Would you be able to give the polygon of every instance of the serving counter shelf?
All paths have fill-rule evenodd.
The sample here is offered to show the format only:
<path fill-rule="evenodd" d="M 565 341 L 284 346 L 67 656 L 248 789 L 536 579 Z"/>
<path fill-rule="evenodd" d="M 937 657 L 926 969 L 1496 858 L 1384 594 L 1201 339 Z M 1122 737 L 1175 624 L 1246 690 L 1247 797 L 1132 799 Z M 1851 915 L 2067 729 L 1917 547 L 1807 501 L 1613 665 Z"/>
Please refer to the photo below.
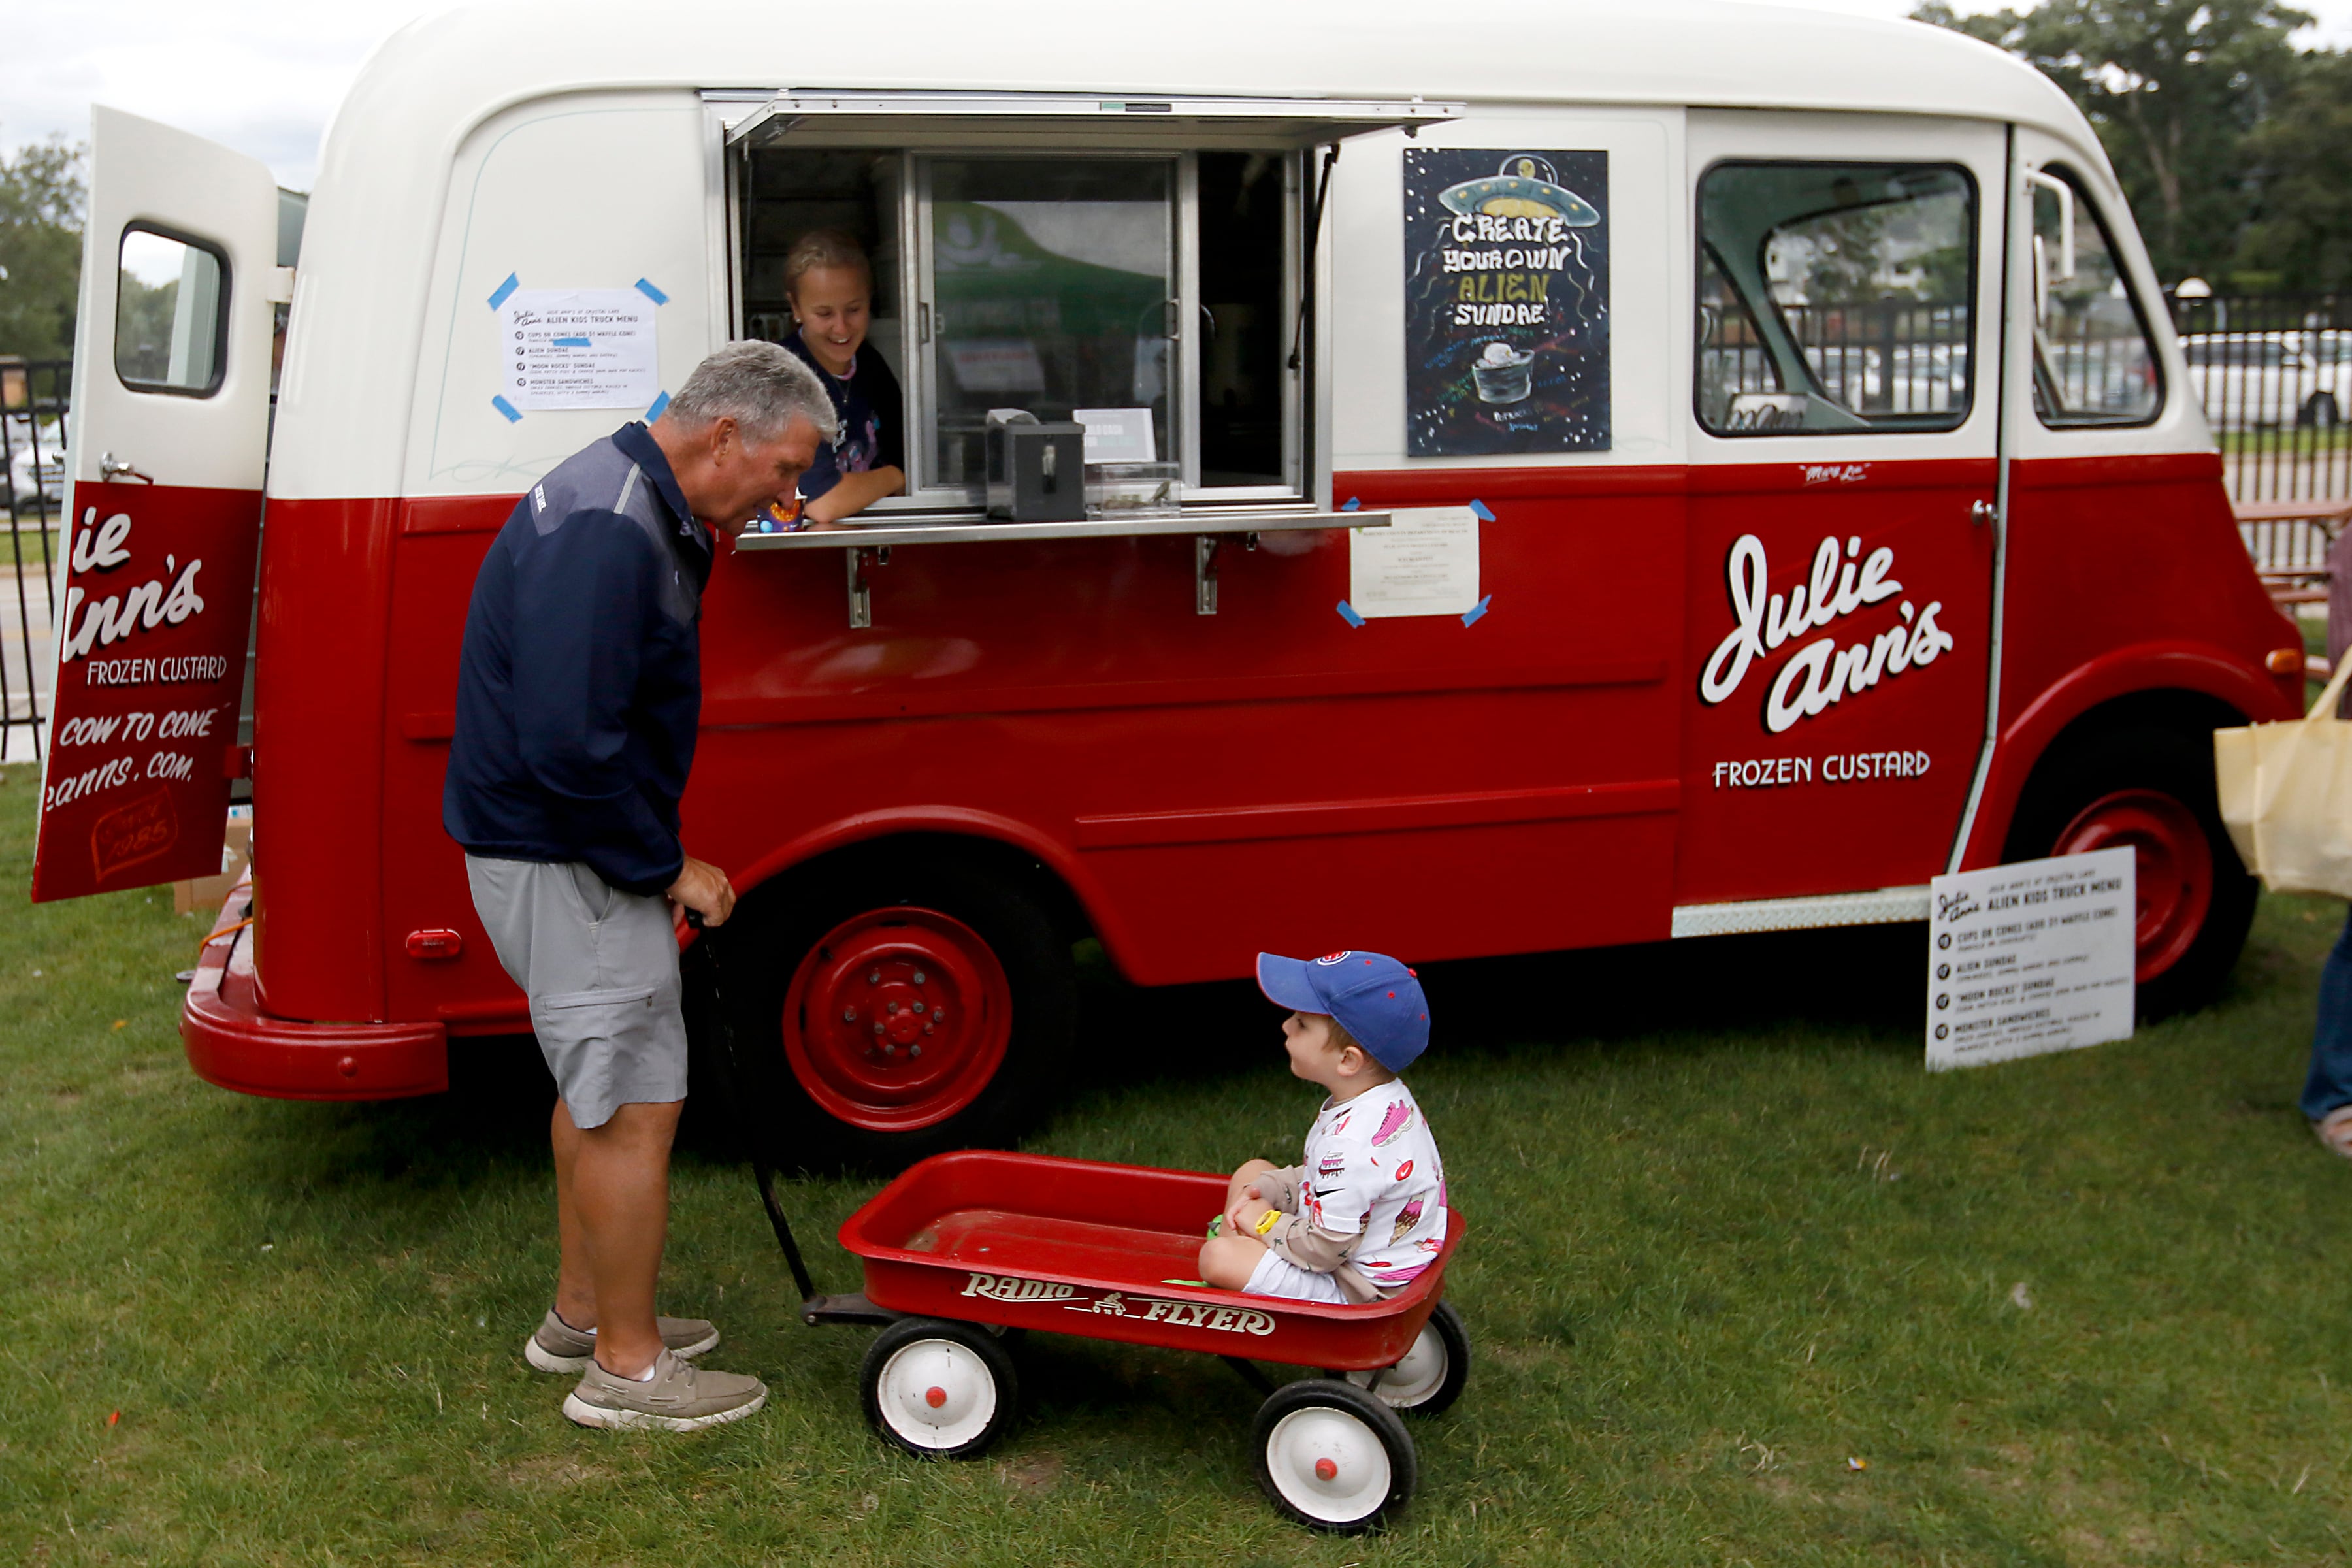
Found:
<path fill-rule="evenodd" d="M 863 523 L 772 534 L 743 534 L 734 542 L 740 552 L 841 550 L 845 555 L 849 626 L 858 630 L 871 626 L 871 572 L 889 563 L 891 551 L 899 546 L 1064 540 L 1087 540 L 1189 535 L 1194 536 L 1195 611 L 1202 616 L 1217 613 L 1216 554 L 1225 540 L 1242 535 L 1244 550 L 1255 550 L 1260 534 L 1390 526 L 1390 513 L 1370 511 L 1321 511 L 1293 508 L 1217 507 L 1165 515 L 1053 522 L 992 521 L 964 513 L 934 520 Z"/>

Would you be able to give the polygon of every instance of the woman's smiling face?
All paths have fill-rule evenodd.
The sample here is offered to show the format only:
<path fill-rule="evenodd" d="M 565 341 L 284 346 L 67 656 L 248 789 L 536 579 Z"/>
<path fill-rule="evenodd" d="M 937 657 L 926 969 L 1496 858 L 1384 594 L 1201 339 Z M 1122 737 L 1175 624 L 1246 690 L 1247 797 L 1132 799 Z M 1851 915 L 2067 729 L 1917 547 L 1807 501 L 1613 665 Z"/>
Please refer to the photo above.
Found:
<path fill-rule="evenodd" d="M 869 326 L 872 284 L 864 268 L 818 266 L 808 268 L 799 278 L 789 299 L 805 342 L 825 369 L 836 376 L 847 376 Z"/>

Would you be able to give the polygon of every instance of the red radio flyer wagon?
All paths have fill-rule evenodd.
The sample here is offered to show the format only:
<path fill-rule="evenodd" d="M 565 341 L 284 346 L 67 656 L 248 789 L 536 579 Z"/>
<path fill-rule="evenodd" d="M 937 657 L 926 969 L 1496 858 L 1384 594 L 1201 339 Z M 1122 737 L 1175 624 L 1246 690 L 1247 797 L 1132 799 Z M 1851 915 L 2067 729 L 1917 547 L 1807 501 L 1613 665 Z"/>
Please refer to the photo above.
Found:
<path fill-rule="evenodd" d="M 1204 1222 L 1225 1206 L 1225 1176 L 982 1151 L 939 1154 L 908 1169 L 851 1216 L 838 1233 L 842 1245 L 865 1261 L 862 1296 L 814 1296 L 794 1254 L 807 1322 L 882 1322 L 860 1373 L 865 1410 L 879 1433 L 923 1458 L 965 1458 L 980 1454 L 1011 1421 L 1018 1396 L 1013 1331 L 1031 1330 L 1214 1353 L 1265 1394 L 1254 1428 L 1258 1483 L 1278 1510 L 1316 1529 L 1349 1533 L 1372 1528 L 1409 1499 L 1418 1476 L 1413 1443 L 1399 1415 L 1433 1416 L 1452 1405 L 1466 1380 L 1470 1346 L 1459 1314 L 1439 1298 L 1444 1270 L 1465 1229 L 1451 1210 L 1445 1243 L 1432 1264 L 1398 1296 L 1369 1305 L 1328 1305 L 1222 1290 L 1192 1283 Z M 1263 1361 L 1315 1368 L 1316 1375 L 1276 1385 L 1253 1363 Z M 793 1248 L 764 1169 L 761 1185 L 789 1256 Z"/>

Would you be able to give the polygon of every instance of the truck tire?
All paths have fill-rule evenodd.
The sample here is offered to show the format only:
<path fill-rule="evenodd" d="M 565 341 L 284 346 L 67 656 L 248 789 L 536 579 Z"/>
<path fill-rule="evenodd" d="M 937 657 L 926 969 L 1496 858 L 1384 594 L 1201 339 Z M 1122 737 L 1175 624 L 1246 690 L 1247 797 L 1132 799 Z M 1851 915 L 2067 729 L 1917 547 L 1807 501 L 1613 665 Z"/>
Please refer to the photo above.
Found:
<path fill-rule="evenodd" d="M 924 846 L 873 853 L 753 893 L 723 931 L 724 992 L 740 1061 L 741 1121 L 779 1169 L 893 1171 L 944 1149 L 1003 1145 L 1024 1127 L 1060 1080 L 1075 1033 L 1076 995 L 1070 940 L 1034 883 L 1013 862 L 992 864 Z"/>
<path fill-rule="evenodd" d="M 2212 1000 L 2241 952 L 2252 918 L 2259 885 L 2245 870 L 2218 815 L 2210 732 L 2137 721 L 2063 737 L 2036 766 L 2013 820 L 2002 858 L 2011 862 L 2115 847 L 2137 850 L 2137 1012 L 2145 1021 L 2199 1007 Z"/>

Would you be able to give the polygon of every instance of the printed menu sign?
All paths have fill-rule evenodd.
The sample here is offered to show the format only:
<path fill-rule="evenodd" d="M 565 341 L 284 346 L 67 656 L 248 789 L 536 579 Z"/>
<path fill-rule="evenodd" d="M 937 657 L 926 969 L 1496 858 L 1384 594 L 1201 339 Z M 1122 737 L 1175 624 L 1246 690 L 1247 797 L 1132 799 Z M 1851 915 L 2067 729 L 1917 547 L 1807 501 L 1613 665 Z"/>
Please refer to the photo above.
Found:
<path fill-rule="evenodd" d="M 2134 1025 L 2136 943 L 2136 851 L 2121 848 L 1997 867 L 1932 879 L 1927 998 L 1927 1063 L 1931 1071 L 1992 1062 L 2130 1037 Z"/>
<path fill-rule="evenodd" d="M 660 395 L 654 300 L 635 289 L 516 289 L 498 306 L 499 341 L 503 353 L 506 397 L 517 409 L 646 408 Z"/>
<path fill-rule="evenodd" d="M 1479 519 L 1470 508 L 1395 509 L 1389 527 L 1350 529 L 1350 605 L 1363 618 L 1440 615 L 1459 616 L 1470 610 L 1479 598 Z"/>
<path fill-rule="evenodd" d="M 1607 152 L 1414 149 L 1403 151 L 1407 441 L 1411 456 L 1607 450 L 1612 446 Z"/>

